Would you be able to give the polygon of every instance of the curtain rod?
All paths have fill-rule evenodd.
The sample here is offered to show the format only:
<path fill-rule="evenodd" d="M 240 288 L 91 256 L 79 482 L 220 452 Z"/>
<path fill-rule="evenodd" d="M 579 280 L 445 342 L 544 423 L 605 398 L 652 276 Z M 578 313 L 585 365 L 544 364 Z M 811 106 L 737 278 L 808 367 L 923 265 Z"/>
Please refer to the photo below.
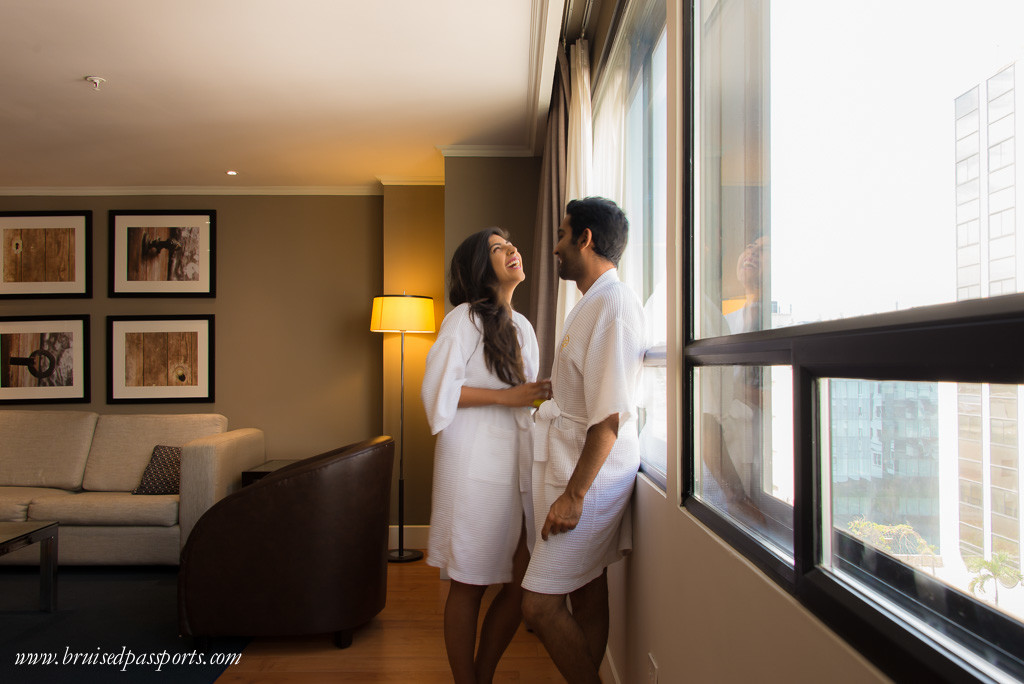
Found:
<path fill-rule="evenodd" d="M 570 18 L 572 17 L 575 0 L 565 0 L 562 26 L 560 39 L 564 48 L 567 41 L 567 36 L 569 29 Z M 585 38 L 587 30 L 589 26 L 594 0 L 587 0 L 583 10 L 583 17 L 581 22 L 579 35 L 573 39 Z"/>

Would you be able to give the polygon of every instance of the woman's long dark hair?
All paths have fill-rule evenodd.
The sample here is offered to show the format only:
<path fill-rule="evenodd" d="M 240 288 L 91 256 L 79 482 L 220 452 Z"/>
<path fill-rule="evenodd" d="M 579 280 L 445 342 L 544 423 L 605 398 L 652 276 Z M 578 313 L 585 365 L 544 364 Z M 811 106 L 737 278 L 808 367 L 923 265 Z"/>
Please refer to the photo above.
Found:
<path fill-rule="evenodd" d="M 502 381 L 510 385 L 519 385 L 526 380 L 517 329 L 511 317 L 510 309 L 498 299 L 498 280 L 491 263 L 489 239 L 491 235 L 498 235 L 507 241 L 508 235 L 504 230 L 495 227 L 480 231 L 466 238 L 453 253 L 449 274 L 449 300 L 454 307 L 467 302 L 473 314 L 483 328 L 484 355 L 487 368 Z"/>

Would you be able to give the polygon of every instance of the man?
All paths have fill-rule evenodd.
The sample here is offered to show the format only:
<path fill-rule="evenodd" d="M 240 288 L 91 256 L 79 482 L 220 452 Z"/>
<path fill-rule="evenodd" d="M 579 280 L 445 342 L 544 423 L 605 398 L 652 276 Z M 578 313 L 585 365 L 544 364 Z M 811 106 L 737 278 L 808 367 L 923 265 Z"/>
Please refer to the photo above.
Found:
<path fill-rule="evenodd" d="M 621 557 L 621 551 L 629 548 L 628 508 L 639 463 L 634 393 L 645 350 L 642 306 L 634 293 L 618 279 L 616 267 L 627 242 L 628 222 L 616 204 L 600 197 L 569 202 L 555 249 L 559 278 L 574 281 L 584 295 L 568 315 L 552 368 L 552 398 L 537 410 L 533 482 L 535 536 L 529 568 L 524 579 L 523 617 L 541 639 L 562 675 L 570 682 L 600 682 L 598 673 L 608 639 L 608 601 L 607 566 Z M 625 544 L 620 544 L 620 531 L 624 533 Z M 565 603 L 568 594 L 572 613 Z"/>

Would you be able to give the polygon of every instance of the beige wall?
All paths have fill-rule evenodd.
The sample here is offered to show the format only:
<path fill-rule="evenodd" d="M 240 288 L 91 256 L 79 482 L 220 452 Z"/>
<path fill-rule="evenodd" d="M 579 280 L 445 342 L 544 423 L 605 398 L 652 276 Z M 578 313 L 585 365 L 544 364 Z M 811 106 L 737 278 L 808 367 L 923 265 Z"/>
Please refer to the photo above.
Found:
<path fill-rule="evenodd" d="M 217 411 L 227 416 L 231 427 L 258 427 L 266 432 L 268 458 L 302 458 L 376 434 L 382 431 L 381 338 L 368 330 L 371 298 L 382 291 L 382 198 L 378 196 L 313 197 L 246 196 L 233 197 L 127 196 L 123 197 L 0 197 L 0 210 L 91 210 L 93 214 L 93 295 L 92 299 L 0 300 L 0 315 L 90 314 L 91 318 L 91 403 L 11 407 L 80 409 L 119 413 L 176 413 Z M 213 299 L 111 299 L 107 297 L 108 209 L 213 209 L 217 211 L 217 296 Z M 106 405 L 106 315 L 215 314 L 215 403 Z"/>
<path fill-rule="evenodd" d="M 524 261 L 526 273 L 531 273 L 534 229 L 536 218 L 541 162 L 540 157 L 518 158 L 506 158 L 446 157 L 445 162 L 445 249 L 444 254 L 445 274 L 455 249 L 468 236 L 484 228 L 498 226 L 509 232 L 511 241 L 516 245 Z M 530 318 L 528 306 L 532 284 L 528 279 L 517 287 L 513 297 L 513 308 Z M 446 311 L 451 308 L 446 302 Z"/>
<path fill-rule="evenodd" d="M 86 314 L 91 316 L 90 362 L 92 397 L 90 404 L 4 405 L 0 408 L 60 408 L 122 413 L 221 412 L 233 427 L 258 427 L 266 431 L 268 458 L 298 459 L 376 434 L 399 435 L 400 335 L 369 332 L 371 298 L 390 292 L 434 296 L 437 325 L 444 315 L 446 265 L 455 246 L 465 235 L 490 225 L 502 225 L 514 234 L 526 260 L 532 243 L 539 165 L 536 159 L 450 159 L 451 179 L 443 186 L 386 186 L 382 196 L 168 196 L 0 197 L 0 211 L 92 210 L 93 214 L 93 295 L 92 299 L 0 300 L 0 316 Z M 110 315 L 215 314 L 215 403 L 106 405 L 106 316 Z M 217 298 L 107 298 L 108 210 L 212 209 L 217 211 Z M 405 456 L 407 526 L 429 524 L 434 444 L 419 397 L 424 361 L 435 335 L 406 335 Z M 516 301 L 528 302 L 526 285 L 517 289 Z M 392 520 L 397 522 L 397 505 L 392 506 Z"/>
<path fill-rule="evenodd" d="M 384 190 L 384 223 L 383 294 L 413 294 L 433 297 L 435 310 L 435 328 L 439 326 L 443 316 L 444 280 L 443 260 L 445 225 L 445 192 L 442 186 L 386 186 Z M 437 334 L 410 334 L 405 335 L 405 410 L 404 425 L 405 525 L 429 525 L 430 519 L 434 443 L 420 397 L 420 392 L 427 353 Z M 383 333 L 385 369 L 383 407 L 385 431 L 400 440 L 401 335 Z M 396 461 L 392 500 L 397 502 L 397 482 L 399 465 Z M 422 538 L 407 538 L 406 545 L 414 547 L 426 544 Z M 397 524 L 397 505 L 392 505 L 392 522 Z"/>
<path fill-rule="evenodd" d="M 882 674 L 767 577 L 687 513 L 679 509 L 659 488 L 642 478 L 638 481 L 634 503 L 634 551 L 627 561 L 614 565 L 609 575 L 613 596 L 612 660 L 621 683 L 648 681 L 648 653 L 659 663 L 659 682 L 821 682 L 859 684 L 888 681 Z"/>

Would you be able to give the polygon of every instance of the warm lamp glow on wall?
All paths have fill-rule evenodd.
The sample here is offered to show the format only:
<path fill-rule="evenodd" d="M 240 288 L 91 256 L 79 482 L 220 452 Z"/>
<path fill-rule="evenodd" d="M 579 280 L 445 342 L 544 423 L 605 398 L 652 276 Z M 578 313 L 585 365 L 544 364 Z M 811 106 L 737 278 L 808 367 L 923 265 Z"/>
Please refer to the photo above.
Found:
<path fill-rule="evenodd" d="M 431 333 L 435 332 L 433 299 L 429 297 L 403 294 L 401 295 L 386 295 L 374 298 L 371 316 L 370 330 L 374 332 L 394 332 L 401 333 L 401 375 L 400 426 L 399 451 L 400 455 L 399 472 L 399 506 L 398 549 L 389 551 L 389 562 L 405 562 L 418 560 L 424 556 L 420 550 L 408 550 L 404 548 L 404 362 L 405 333 Z"/>

